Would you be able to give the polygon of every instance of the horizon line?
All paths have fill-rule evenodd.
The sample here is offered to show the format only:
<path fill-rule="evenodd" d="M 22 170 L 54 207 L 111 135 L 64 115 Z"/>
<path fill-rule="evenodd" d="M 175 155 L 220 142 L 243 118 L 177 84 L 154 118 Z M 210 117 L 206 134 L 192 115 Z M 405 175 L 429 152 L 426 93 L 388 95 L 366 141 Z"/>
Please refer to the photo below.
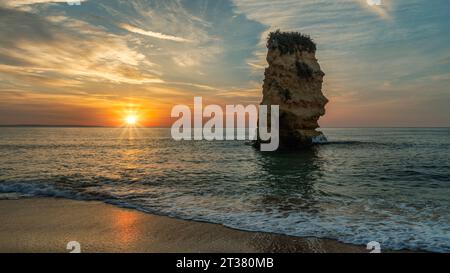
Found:
<path fill-rule="evenodd" d="M 12 127 L 10 128 L 25 127 L 58 128 L 122 128 L 125 126 L 91 125 L 80 125 L 76 124 L 72 125 L 68 124 L 55 125 L 47 124 L 0 124 L 0 127 Z M 349 128 L 347 129 L 356 128 L 428 128 L 432 129 L 433 128 L 450 128 L 450 126 L 326 126 L 317 128 L 318 130 L 323 129 L 342 129 Z M 156 126 L 137 126 L 133 128 L 145 128 L 166 129 L 170 128 L 172 127 Z M 226 129 L 226 127 L 222 127 L 221 129 Z"/>

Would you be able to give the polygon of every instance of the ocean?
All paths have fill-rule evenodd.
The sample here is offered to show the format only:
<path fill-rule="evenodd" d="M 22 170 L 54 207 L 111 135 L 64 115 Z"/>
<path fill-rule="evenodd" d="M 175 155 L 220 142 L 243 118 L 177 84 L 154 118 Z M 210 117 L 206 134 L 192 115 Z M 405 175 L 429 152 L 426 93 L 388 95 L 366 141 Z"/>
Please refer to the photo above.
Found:
<path fill-rule="evenodd" d="M 334 239 L 347 243 L 366 244 L 371 241 L 378 241 L 383 249 L 404 249 L 450 252 L 450 128 L 326 128 L 322 129 L 330 142 L 307 150 L 278 152 L 261 152 L 243 141 L 173 141 L 169 129 L 79 128 L 17 128 L 1 127 L 0 132 L 0 199 L 12 199 L 44 196 L 88 200 L 98 200 L 119 206 L 171 217 L 217 223 L 243 230 L 270 232 L 298 236 L 310 236 Z"/>

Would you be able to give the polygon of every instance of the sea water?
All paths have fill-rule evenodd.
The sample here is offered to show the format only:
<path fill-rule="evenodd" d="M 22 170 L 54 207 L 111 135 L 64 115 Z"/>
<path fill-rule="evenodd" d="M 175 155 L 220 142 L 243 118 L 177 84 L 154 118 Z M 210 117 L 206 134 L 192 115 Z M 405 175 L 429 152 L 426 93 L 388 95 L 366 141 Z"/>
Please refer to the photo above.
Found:
<path fill-rule="evenodd" d="M 384 249 L 417 249 L 442 252 L 450 252 L 450 129 L 386 128 L 374 128 L 322 129 L 329 141 L 308 150 L 283 152 L 261 152 L 242 141 L 174 141 L 170 136 L 170 129 L 78 128 L 4 128 L 0 129 L 0 198 L 5 199 L 41 196 L 61 197 L 84 200 L 98 200 L 117 205 L 157 214 L 216 223 L 243 230 L 262 231 L 299 236 L 311 236 L 336 239 L 346 243 L 366 244 L 371 241 L 378 241 Z"/>

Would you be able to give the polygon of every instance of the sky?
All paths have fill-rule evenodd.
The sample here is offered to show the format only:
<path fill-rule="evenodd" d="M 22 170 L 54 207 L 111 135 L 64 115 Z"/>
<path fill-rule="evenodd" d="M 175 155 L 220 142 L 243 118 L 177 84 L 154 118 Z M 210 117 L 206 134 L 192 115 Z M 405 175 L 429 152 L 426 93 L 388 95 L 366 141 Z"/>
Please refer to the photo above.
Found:
<path fill-rule="evenodd" d="M 323 92 L 330 101 L 326 108 L 326 115 L 319 120 L 321 127 L 450 127 L 450 4 L 448 0 L 176 0 L 84 0 L 78 5 L 71 5 L 61 0 L 0 0 L 0 124 L 95 125 L 118 126 L 130 112 L 137 113 L 141 125 L 163 127 L 171 125 L 170 110 L 177 104 L 192 105 L 194 96 L 203 96 L 203 104 L 260 104 L 267 50 L 265 46 L 268 33 L 277 29 L 284 31 L 298 31 L 311 36 L 318 45 L 316 56 L 325 74 Z M 380 1 L 382 5 L 369 5 Z"/>

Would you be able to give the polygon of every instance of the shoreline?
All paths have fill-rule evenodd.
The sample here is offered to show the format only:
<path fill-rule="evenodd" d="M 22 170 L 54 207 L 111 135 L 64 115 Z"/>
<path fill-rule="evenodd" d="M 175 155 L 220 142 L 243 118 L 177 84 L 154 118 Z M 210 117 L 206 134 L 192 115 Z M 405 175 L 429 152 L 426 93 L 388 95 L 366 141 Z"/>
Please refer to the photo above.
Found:
<path fill-rule="evenodd" d="M 70 252 L 65 247 L 69 241 L 76 241 L 80 243 L 82 252 L 126 252 L 165 253 L 316 253 L 369 253 L 365 246 L 342 243 L 336 240 L 308 237 L 300 237 L 261 232 L 245 231 L 229 228 L 219 224 L 177 219 L 166 216 L 155 215 L 131 209 L 123 208 L 97 201 L 80 201 L 68 199 L 38 197 L 13 200 L 0 200 L 0 253 L 10 252 L 14 253 L 27 252 Z M 399 252 L 412 252 L 407 250 Z"/>

